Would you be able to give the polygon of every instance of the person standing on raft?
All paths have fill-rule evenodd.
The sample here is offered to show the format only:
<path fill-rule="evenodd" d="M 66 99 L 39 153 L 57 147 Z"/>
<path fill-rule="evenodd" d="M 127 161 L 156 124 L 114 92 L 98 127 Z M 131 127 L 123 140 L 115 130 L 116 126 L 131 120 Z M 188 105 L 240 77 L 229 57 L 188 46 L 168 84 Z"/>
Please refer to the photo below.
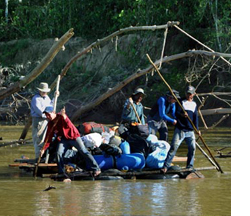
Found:
<path fill-rule="evenodd" d="M 179 105 L 177 105 L 176 111 L 177 123 L 175 127 L 173 138 L 171 143 L 171 147 L 169 151 L 162 170 L 164 172 L 168 171 L 167 170 L 171 165 L 171 163 L 177 151 L 183 140 L 185 140 L 185 141 L 188 146 L 187 163 L 186 168 L 193 168 L 196 146 L 196 142 L 195 138 L 194 129 L 192 125 L 189 121 L 187 117 L 189 116 L 194 125 L 197 129 L 198 131 L 198 117 L 197 106 L 196 102 L 192 101 L 195 94 L 195 88 L 192 86 L 188 86 L 186 90 L 186 98 L 180 101 L 182 105 L 185 110 L 184 114 L 183 111 Z M 199 130 L 199 135 L 201 134 Z"/>

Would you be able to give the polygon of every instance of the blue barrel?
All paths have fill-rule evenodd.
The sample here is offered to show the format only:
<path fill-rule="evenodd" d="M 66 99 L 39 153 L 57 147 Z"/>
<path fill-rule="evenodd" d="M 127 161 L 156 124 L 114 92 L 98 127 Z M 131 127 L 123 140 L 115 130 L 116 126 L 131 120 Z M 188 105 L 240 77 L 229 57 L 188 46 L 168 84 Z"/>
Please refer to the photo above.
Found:
<path fill-rule="evenodd" d="M 106 156 L 102 155 L 95 155 L 93 156 L 94 158 L 98 164 L 101 170 L 105 170 L 109 169 L 114 168 L 114 160 L 112 156 L 104 155 Z"/>
<path fill-rule="evenodd" d="M 131 154 L 121 154 L 120 156 L 116 156 L 116 166 L 118 170 L 133 170 L 140 169 L 144 168 L 145 164 L 145 159 L 143 154 L 139 153 L 133 153 Z"/>
<path fill-rule="evenodd" d="M 130 154 L 130 146 L 128 142 L 127 141 L 123 141 L 119 146 L 122 151 L 122 154 Z"/>

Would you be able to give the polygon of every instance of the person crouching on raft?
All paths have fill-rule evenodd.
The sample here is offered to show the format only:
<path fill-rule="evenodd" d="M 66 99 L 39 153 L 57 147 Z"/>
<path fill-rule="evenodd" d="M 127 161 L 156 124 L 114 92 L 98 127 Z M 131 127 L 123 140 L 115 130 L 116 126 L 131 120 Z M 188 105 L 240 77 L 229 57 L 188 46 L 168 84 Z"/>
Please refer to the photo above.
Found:
<path fill-rule="evenodd" d="M 52 137 L 53 137 L 55 133 L 59 142 L 57 148 L 57 156 L 58 170 L 59 174 L 64 174 L 68 178 L 64 168 L 64 161 L 63 157 L 65 152 L 70 148 L 75 147 L 86 162 L 89 166 L 90 170 L 93 174 L 93 176 L 98 176 L 101 172 L 100 168 L 94 158 L 86 148 L 83 143 L 78 130 L 70 120 L 66 114 L 65 108 L 62 109 L 60 113 L 55 113 L 52 106 L 47 106 L 44 112 L 46 116 L 49 121 L 48 124 L 48 128 L 45 140 L 47 141 L 44 146 L 43 150 L 41 152 L 41 157 L 50 145 L 52 141 Z"/>

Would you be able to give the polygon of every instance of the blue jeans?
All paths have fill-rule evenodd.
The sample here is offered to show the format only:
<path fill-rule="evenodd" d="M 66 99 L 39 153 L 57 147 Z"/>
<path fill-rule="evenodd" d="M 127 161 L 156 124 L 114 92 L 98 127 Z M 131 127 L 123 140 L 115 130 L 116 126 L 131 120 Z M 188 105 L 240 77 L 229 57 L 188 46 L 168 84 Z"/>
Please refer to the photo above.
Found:
<path fill-rule="evenodd" d="M 163 166 L 169 168 L 176 153 L 183 140 L 185 140 L 186 144 L 188 145 L 187 164 L 186 168 L 192 168 L 194 163 L 194 159 L 196 146 L 195 142 L 195 136 L 194 131 L 189 131 L 185 132 L 177 128 L 176 127 L 174 133 L 173 138 L 171 143 L 171 147 L 168 153 L 168 155 Z"/>
<path fill-rule="evenodd" d="M 158 131 L 160 136 L 159 139 L 159 140 L 163 140 L 168 142 L 168 128 L 166 122 L 162 119 L 158 121 L 153 120 L 149 119 L 148 118 L 148 122 L 149 132 L 151 134 L 156 135 L 157 131 Z"/>
<path fill-rule="evenodd" d="M 57 151 L 57 155 L 58 171 L 60 174 L 65 173 L 64 166 L 64 156 L 67 150 L 71 148 L 71 147 L 75 147 L 78 151 L 81 156 L 86 162 L 90 168 L 90 170 L 95 171 L 100 170 L 100 169 L 97 163 L 94 158 L 86 148 L 83 143 L 80 137 L 79 137 L 75 139 L 77 140 L 65 139 L 63 137 L 61 141 L 58 145 Z"/>

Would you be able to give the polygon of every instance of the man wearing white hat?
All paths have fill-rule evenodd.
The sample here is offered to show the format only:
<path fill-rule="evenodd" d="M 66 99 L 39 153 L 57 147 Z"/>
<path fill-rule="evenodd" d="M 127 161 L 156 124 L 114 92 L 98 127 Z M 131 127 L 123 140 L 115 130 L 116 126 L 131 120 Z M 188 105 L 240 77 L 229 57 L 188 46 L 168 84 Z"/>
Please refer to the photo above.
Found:
<path fill-rule="evenodd" d="M 35 150 L 35 158 L 38 159 L 39 157 L 41 148 L 42 148 L 48 121 L 47 120 L 46 115 L 43 113 L 46 107 L 53 104 L 53 103 L 48 95 L 49 91 L 50 93 L 50 88 L 49 88 L 47 83 L 43 82 L 41 82 L 38 88 L 37 86 L 38 91 L 33 97 L 31 101 L 31 106 L 32 126 L 32 137 Z"/>
<path fill-rule="evenodd" d="M 141 102 L 143 98 L 144 97 L 146 96 L 143 89 L 141 88 L 137 88 L 135 92 L 132 95 L 132 96 L 127 99 L 124 105 L 122 115 L 122 123 L 133 123 L 135 122 L 140 123 L 144 125 L 145 123 L 143 108 L 143 106 Z M 138 119 L 139 116 L 140 120 Z M 137 116 L 138 113 L 138 117 Z"/>

